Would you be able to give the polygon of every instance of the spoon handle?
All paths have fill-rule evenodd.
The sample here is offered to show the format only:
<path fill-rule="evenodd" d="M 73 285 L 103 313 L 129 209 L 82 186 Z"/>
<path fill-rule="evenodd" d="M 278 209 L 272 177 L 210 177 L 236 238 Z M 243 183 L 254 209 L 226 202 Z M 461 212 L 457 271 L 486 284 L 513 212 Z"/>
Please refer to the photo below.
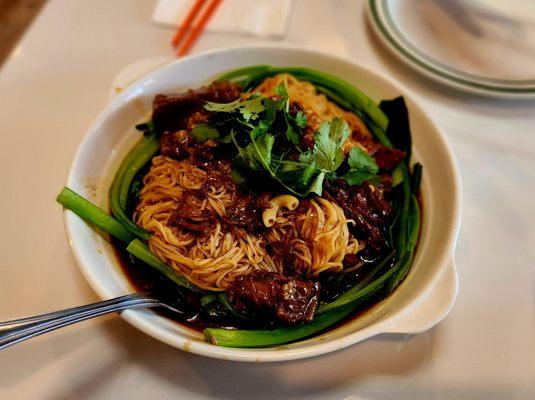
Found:
<path fill-rule="evenodd" d="M 161 306 L 161 304 L 158 300 L 148 297 L 144 294 L 133 294 L 95 303 L 31 317 L 27 317 L 3 322 L 0 323 L 0 350 L 34 337 L 62 327 L 102 315 L 130 308 L 137 308 Z"/>

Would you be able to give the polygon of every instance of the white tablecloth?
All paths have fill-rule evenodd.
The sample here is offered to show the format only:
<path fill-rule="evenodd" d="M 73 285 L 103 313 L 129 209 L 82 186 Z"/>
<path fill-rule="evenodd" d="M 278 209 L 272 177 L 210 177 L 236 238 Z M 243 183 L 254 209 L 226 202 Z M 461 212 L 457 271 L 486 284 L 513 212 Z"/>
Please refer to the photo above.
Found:
<path fill-rule="evenodd" d="M 375 338 L 333 354 L 309 360 L 277 364 L 244 364 L 210 360 L 174 349 L 144 335 L 114 315 L 73 326 L 0 352 L 0 399 L 269 399 L 535 399 L 535 201 L 535 103 L 491 100 L 460 94 L 434 84 L 408 70 L 384 50 L 371 33 L 364 15 L 364 1 L 296 0 L 289 31 L 284 41 L 352 57 L 392 76 L 413 91 L 450 138 L 461 168 L 464 194 L 462 227 L 456 255 L 461 287 L 457 302 L 448 319 L 427 333 L 403 339 Z M 123 67 L 142 58 L 173 55 L 168 43 L 173 32 L 151 25 L 152 0 L 51 0 L 0 72 L 0 255 L 0 319 L 42 312 L 98 300 L 76 267 L 65 236 L 61 211 L 53 199 L 65 181 L 70 162 L 85 131 L 104 106 L 113 76 Z M 205 34 L 193 51 L 228 45 L 264 42 L 248 36 Z"/>

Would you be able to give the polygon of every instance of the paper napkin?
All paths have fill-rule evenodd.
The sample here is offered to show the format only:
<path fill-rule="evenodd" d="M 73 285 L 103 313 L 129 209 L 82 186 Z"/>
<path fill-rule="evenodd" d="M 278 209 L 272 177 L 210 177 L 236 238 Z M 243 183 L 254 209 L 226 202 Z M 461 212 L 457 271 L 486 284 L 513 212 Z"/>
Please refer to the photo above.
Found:
<path fill-rule="evenodd" d="M 252 34 L 262 36 L 282 37 L 286 32 L 291 11 L 293 0 L 224 0 L 219 6 L 206 27 L 207 31 L 218 32 L 231 32 Z M 153 15 L 153 21 L 158 24 L 169 26 L 178 26 L 188 12 L 195 0 L 158 0 Z"/>

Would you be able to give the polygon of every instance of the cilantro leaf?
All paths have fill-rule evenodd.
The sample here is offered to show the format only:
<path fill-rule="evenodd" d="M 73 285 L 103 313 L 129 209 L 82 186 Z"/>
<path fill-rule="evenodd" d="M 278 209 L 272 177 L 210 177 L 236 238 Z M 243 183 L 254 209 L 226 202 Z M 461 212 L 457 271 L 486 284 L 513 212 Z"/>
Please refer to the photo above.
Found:
<path fill-rule="evenodd" d="M 345 180 L 349 185 L 361 185 L 363 182 L 368 181 L 374 183 L 378 183 L 378 176 L 374 173 L 364 171 L 352 170 L 344 174 L 340 178 Z"/>
<path fill-rule="evenodd" d="M 275 93 L 279 96 L 284 99 L 288 99 L 289 96 L 286 84 L 279 84 L 275 89 Z"/>
<path fill-rule="evenodd" d="M 317 172 L 317 167 L 314 162 L 310 163 L 303 163 L 298 161 L 282 160 L 278 162 L 275 172 L 278 178 L 287 184 L 292 185 L 301 190 L 305 189 L 313 177 Z"/>
<path fill-rule="evenodd" d="M 276 118 L 276 114 L 278 109 L 278 103 L 270 99 L 264 99 L 264 112 L 263 117 L 256 122 L 257 124 L 253 129 L 253 136 L 255 138 L 268 132 L 274 122 Z"/>
<path fill-rule="evenodd" d="M 294 119 L 295 124 L 300 128 L 305 128 L 307 124 L 307 118 L 306 114 L 301 111 L 298 111 Z"/>
<path fill-rule="evenodd" d="M 227 103 L 223 103 L 207 102 L 203 107 L 209 111 L 218 112 L 225 112 L 229 113 L 239 111 L 246 122 L 257 119 L 259 114 L 265 109 L 263 102 L 264 98 L 259 95 L 253 95 L 247 100 L 238 99 L 232 102 Z"/>
<path fill-rule="evenodd" d="M 198 124 L 191 129 L 190 134 L 196 141 L 198 143 L 203 143 L 210 139 L 216 139 L 220 137 L 219 131 L 215 128 L 207 124 Z"/>
<path fill-rule="evenodd" d="M 236 141 L 233 134 L 232 139 L 238 151 L 239 163 L 253 170 L 265 169 L 271 172 L 272 151 L 275 139 L 273 135 L 269 134 L 263 135 L 256 140 L 251 133 L 250 142 L 246 147 L 240 147 Z"/>
<path fill-rule="evenodd" d="M 284 116 L 287 128 L 285 134 L 288 141 L 296 146 L 300 145 L 302 134 L 302 130 L 306 125 L 307 120 L 306 115 L 299 111 L 295 118 L 290 113 L 285 111 Z"/>
<path fill-rule="evenodd" d="M 379 169 L 374 159 L 359 147 L 354 147 L 351 151 L 348 158 L 348 164 L 351 168 L 348 172 L 341 176 L 349 185 L 359 185 L 366 181 L 376 182 L 378 180 L 377 173 Z"/>
<path fill-rule="evenodd" d="M 320 196 L 322 195 L 323 182 L 325 178 L 325 173 L 321 172 L 314 180 L 310 186 L 308 190 L 307 194 L 312 193 L 314 193 Z"/>
<path fill-rule="evenodd" d="M 243 117 L 245 121 L 254 120 L 258 118 L 258 114 L 265 110 L 264 108 L 261 97 L 251 97 L 250 99 L 245 101 L 241 103 L 239 110 Z"/>
<path fill-rule="evenodd" d="M 349 154 L 348 163 L 351 168 L 354 169 L 366 170 L 375 173 L 377 173 L 379 169 L 373 157 L 368 154 L 363 150 L 359 147 L 354 147 Z"/>
<path fill-rule="evenodd" d="M 249 146 L 254 145 L 259 160 L 262 162 L 263 166 L 269 168 L 271 164 L 272 152 L 275 139 L 273 135 L 269 134 L 265 134 L 256 140 L 252 142 Z"/>
<path fill-rule="evenodd" d="M 291 120 L 286 116 L 285 117 L 287 128 L 285 134 L 289 142 L 297 146 L 300 143 L 301 139 L 301 133 L 296 129 L 292 126 Z"/>
<path fill-rule="evenodd" d="M 234 182 L 238 184 L 242 183 L 246 181 L 246 178 L 240 170 L 235 168 L 235 169 L 232 170 L 231 175 L 232 178 Z"/>
<path fill-rule="evenodd" d="M 204 106 L 205 109 L 209 111 L 218 112 L 232 112 L 238 109 L 241 105 L 241 99 L 237 99 L 237 100 L 227 103 L 221 103 L 209 102 L 208 100 Z"/>
<path fill-rule="evenodd" d="M 349 135 L 350 131 L 346 122 L 339 118 L 335 118 L 329 122 L 324 122 L 316 133 L 315 138 L 315 142 L 312 157 L 320 168 L 327 172 L 336 171 L 344 159 L 344 154 L 342 148 L 343 145 Z"/>

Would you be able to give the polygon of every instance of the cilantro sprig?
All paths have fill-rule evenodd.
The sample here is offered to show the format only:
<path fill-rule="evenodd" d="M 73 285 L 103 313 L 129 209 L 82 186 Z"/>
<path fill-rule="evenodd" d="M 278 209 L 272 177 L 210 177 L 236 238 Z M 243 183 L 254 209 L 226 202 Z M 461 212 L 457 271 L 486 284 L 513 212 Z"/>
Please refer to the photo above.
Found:
<path fill-rule="evenodd" d="M 337 118 L 322 123 L 315 135 L 313 149 L 306 150 L 301 147 L 303 132 L 307 122 L 306 115 L 301 111 L 290 113 L 290 101 L 286 85 L 279 85 L 275 91 L 277 98 L 268 98 L 258 94 L 253 94 L 245 100 L 241 99 L 225 104 L 209 102 L 204 106 L 207 110 L 218 113 L 228 113 L 231 117 L 226 119 L 226 129 L 230 129 L 229 140 L 225 137 L 219 140 L 233 143 L 237 152 L 234 162 L 234 179 L 241 182 L 251 175 L 266 174 L 291 193 L 303 197 L 311 193 L 321 195 L 325 180 L 342 178 L 352 185 L 375 179 L 378 169 L 373 158 L 357 147 L 352 150 L 346 160 L 342 147 L 350 134 L 350 128 L 344 120 Z M 201 138 L 214 138 L 220 136 L 217 130 L 210 131 L 205 126 L 195 135 Z"/>

